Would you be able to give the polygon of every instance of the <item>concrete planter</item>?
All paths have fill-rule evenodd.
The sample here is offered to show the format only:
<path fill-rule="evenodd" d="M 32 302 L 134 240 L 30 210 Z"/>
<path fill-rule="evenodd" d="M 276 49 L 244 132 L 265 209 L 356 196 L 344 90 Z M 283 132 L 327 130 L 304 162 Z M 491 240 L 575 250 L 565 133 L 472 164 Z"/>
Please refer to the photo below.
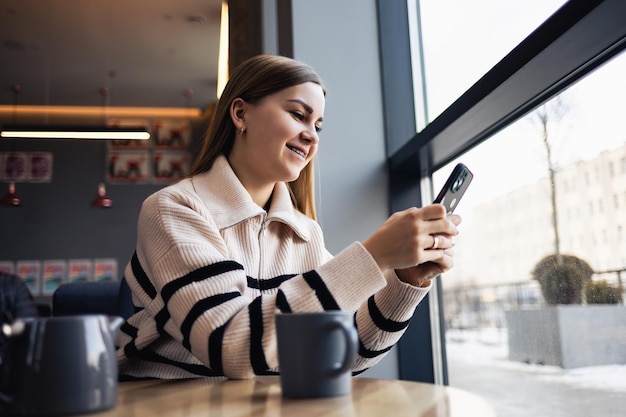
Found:
<path fill-rule="evenodd" d="M 534 310 L 506 311 L 508 334 L 509 360 L 558 366 L 564 368 L 572 368 L 616 364 L 626 364 L 626 305 L 561 305 Z"/>

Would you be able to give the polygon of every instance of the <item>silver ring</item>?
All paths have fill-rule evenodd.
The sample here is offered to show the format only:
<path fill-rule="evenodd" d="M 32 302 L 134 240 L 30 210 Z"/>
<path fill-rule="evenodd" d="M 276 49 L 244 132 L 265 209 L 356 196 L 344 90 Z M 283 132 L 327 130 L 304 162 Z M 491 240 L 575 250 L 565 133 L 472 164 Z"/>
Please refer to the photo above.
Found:
<path fill-rule="evenodd" d="M 439 246 L 439 237 L 437 236 L 433 236 L 434 241 L 433 242 L 433 246 L 432 244 L 431 249 L 437 249 Z"/>

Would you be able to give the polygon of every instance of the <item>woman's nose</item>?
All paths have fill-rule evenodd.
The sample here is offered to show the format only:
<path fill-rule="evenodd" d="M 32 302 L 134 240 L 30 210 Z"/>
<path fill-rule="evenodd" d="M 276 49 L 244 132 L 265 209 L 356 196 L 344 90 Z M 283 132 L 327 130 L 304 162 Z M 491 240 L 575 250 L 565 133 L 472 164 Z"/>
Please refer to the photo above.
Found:
<path fill-rule="evenodd" d="M 317 130 L 315 126 L 312 126 L 302 131 L 301 136 L 304 140 L 313 144 L 317 144 L 319 141 L 319 134 L 318 136 Z"/>

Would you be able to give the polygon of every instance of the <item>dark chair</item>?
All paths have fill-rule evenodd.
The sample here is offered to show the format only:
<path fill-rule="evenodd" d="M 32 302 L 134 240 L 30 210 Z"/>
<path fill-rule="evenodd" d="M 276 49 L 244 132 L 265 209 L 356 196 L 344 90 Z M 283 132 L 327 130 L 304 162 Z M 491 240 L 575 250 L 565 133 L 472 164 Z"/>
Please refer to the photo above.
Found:
<path fill-rule="evenodd" d="M 15 320 L 21 318 L 29 318 L 38 316 L 37 306 L 28 288 L 20 277 L 14 274 L 10 274 L 0 271 L 0 325 L 9 324 Z M 0 367 L 5 357 L 6 341 L 6 337 L 3 331 L 0 331 Z"/>
<path fill-rule="evenodd" d="M 10 323 L 17 318 L 38 317 L 37 306 L 32 295 L 24 282 L 18 275 L 10 274 L 0 271 L 0 323 Z"/>
<path fill-rule="evenodd" d="M 120 281 L 90 282 L 66 283 L 59 286 L 53 294 L 52 305 L 52 312 L 53 316 L 57 316 L 87 314 L 100 314 L 121 316 L 126 319 L 133 314 L 133 308 L 130 289 L 124 278 Z"/>

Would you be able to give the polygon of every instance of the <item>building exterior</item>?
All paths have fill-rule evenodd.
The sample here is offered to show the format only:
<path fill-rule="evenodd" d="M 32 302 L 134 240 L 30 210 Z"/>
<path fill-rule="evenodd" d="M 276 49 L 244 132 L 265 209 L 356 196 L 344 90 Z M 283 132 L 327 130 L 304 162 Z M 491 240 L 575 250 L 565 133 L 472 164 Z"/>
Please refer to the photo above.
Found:
<path fill-rule="evenodd" d="M 549 181 L 547 177 L 533 183 L 513 190 L 475 207 L 471 217 L 471 224 L 464 225 L 464 229 L 457 242 L 458 260 L 457 265 L 444 280 L 444 287 L 490 286 L 526 282 L 532 279 L 531 272 L 537 262 L 544 257 L 555 252 L 552 224 Z M 556 175 L 556 194 L 561 253 L 578 256 L 588 262 L 595 272 L 612 271 L 626 269 L 626 146 L 602 152 L 594 158 L 576 163 L 559 170 Z M 603 274 L 602 279 L 613 281 L 617 279 L 617 274 Z"/>

